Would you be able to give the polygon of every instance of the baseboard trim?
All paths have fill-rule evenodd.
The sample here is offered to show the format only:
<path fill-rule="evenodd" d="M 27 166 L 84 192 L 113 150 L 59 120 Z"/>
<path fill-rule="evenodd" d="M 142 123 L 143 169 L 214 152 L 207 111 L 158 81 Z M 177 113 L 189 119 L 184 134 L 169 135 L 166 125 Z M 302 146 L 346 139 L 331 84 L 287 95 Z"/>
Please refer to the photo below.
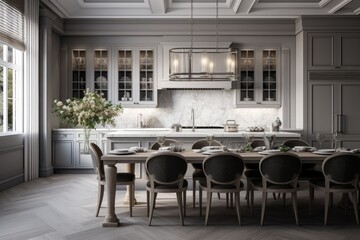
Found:
<path fill-rule="evenodd" d="M 94 169 L 55 169 L 52 171 L 56 174 L 95 174 L 95 173 Z"/>
<path fill-rule="evenodd" d="M 17 175 L 7 179 L 0 181 L 0 191 L 2 191 L 6 189 L 10 188 L 24 182 L 24 173 Z"/>
<path fill-rule="evenodd" d="M 39 173 L 39 177 L 46 177 L 50 176 L 54 174 L 54 169 L 52 168 L 48 168 L 50 169 L 40 169 Z"/>

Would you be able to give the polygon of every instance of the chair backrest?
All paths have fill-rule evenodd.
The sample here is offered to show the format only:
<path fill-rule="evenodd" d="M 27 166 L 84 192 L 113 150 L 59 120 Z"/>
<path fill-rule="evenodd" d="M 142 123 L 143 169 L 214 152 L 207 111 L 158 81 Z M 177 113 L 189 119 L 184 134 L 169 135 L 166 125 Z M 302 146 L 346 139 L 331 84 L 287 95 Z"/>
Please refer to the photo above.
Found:
<path fill-rule="evenodd" d="M 193 149 L 201 149 L 202 147 L 209 146 L 209 142 L 205 139 L 200 139 L 202 140 L 199 140 L 193 143 L 192 147 L 190 148 Z M 223 145 L 219 142 L 215 140 L 214 139 L 211 143 L 211 146 L 220 146 Z"/>
<path fill-rule="evenodd" d="M 254 140 L 250 143 L 250 145 L 253 149 L 254 148 L 261 146 L 265 146 L 265 141 L 262 139 L 256 139 Z"/>
<path fill-rule="evenodd" d="M 296 146 L 310 146 L 310 144 L 305 141 L 301 139 L 287 139 L 289 140 L 285 140 L 282 144 L 282 145 L 292 148 Z"/>
<path fill-rule="evenodd" d="M 163 145 L 164 146 L 169 146 L 171 144 L 175 144 L 180 143 L 176 140 L 172 139 L 166 139 Z M 157 142 L 156 142 L 149 148 L 152 150 L 159 150 L 160 146 L 161 145 Z"/>
<path fill-rule="evenodd" d="M 360 157 L 354 154 L 350 153 L 340 153 L 332 155 L 326 158 L 323 163 L 322 168 L 325 178 L 329 180 L 330 182 L 334 182 L 340 184 L 347 184 L 352 182 L 359 178 L 360 170 Z"/>
<path fill-rule="evenodd" d="M 259 169 L 262 176 L 266 181 L 271 183 L 278 184 L 288 184 L 296 181 L 299 175 L 302 165 L 301 161 L 297 155 L 290 153 L 276 153 L 264 157 L 259 164 Z"/>
<path fill-rule="evenodd" d="M 171 152 L 159 152 L 148 157 L 145 164 L 146 173 L 153 178 L 155 182 L 158 182 L 164 184 L 168 183 L 170 184 L 178 181 L 183 178 L 187 170 L 188 165 L 184 157 L 179 154 Z"/>
<path fill-rule="evenodd" d="M 220 184 L 226 184 L 233 183 L 240 180 L 244 170 L 244 162 L 240 155 L 233 153 L 227 152 L 222 153 L 218 153 L 210 155 L 204 159 L 203 164 L 203 169 L 206 176 L 208 180 L 208 178 L 213 182 Z"/>
<path fill-rule="evenodd" d="M 100 148 L 94 143 L 90 143 L 90 152 L 92 159 L 93 165 L 98 176 L 99 180 L 104 179 L 105 177 L 104 169 L 104 165 L 102 161 L 101 162 L 101 157 L 103 154 Z"/>

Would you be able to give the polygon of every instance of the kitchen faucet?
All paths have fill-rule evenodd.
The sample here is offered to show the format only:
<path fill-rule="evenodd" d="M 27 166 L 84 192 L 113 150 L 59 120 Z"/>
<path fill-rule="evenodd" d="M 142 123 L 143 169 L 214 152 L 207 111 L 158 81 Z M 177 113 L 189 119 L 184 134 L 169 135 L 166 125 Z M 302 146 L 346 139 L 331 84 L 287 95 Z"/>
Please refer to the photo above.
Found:
<path fill-rule="evenodd" d="M 194 110 L 192 107 L 191 111 L 191 115 L 192 125 L 192 132 L 195 132 L 195 121 Z"/>

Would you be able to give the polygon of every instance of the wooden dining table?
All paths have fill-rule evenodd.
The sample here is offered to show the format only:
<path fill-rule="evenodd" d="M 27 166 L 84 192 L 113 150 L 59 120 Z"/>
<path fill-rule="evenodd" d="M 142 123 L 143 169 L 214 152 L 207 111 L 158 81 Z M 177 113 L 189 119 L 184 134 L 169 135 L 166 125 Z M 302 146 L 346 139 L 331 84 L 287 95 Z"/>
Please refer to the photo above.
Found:
<path fill-rule="evenodd" d="M 115 213 L 115 205 L 116 183 L 116 179 L 117 169 L 115 165 L 119 163 L 145 163 L 148 157 L 157 152 L 155 151 L 148 151 L 146 152 L 138 153 L 126 155 L 117 155 L 108 153 L 102 156 L 101 159 L 103 161 L 105 168 L 106 187 L 107 197 L 107 212 L 102 227 L 117 227 L 121 224 Z M 301 159 L 303 163 L 312 163 L 321 164 L 327 156 L 325 155 L 320 155 L 309 152 L 297 152 L 289 151 L 295 154 Z M 180 153 L 186 160 L 189 163 L 202 163 L 207 155 L 189 150 Z M 246 152 L 244 153 L 238 153 L 243 159 L 245 163 L 257 163 L 265 156 L 255 152 Z"/>

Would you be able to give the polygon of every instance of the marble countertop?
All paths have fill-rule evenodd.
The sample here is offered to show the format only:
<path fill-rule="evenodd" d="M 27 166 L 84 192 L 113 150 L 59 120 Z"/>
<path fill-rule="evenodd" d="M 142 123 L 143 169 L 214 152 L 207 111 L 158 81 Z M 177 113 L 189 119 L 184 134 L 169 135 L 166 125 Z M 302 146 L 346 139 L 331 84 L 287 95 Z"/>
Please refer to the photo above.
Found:
<path fill-rule="evenodd" d="M 184 129 L 180 132 L 176 132 L 171 129 L 167 128 L 147 128 L 143 129 L 124 129 L 113 132 L 106 134 L 106 137 L 110 138 L 123 137 L 155 137 L 159 135 L 163 135 L 166 137 L 206 137 L 206 135 L 214 135 L 214 137 L 241 137 L 244 135 L 251 135 L 255 137 L 263 137 L 264 134 L 268 136 L 273 135 L 277 137 L 285 137 L 289 138 L 294 137 L 298 137 L 302 136 L 298 133 L 288 132 L 249 132 L 245 131 L 233 132 L 226 132 L 222 129 L 195 129 L 195 133 L 190 129 Z"/>

